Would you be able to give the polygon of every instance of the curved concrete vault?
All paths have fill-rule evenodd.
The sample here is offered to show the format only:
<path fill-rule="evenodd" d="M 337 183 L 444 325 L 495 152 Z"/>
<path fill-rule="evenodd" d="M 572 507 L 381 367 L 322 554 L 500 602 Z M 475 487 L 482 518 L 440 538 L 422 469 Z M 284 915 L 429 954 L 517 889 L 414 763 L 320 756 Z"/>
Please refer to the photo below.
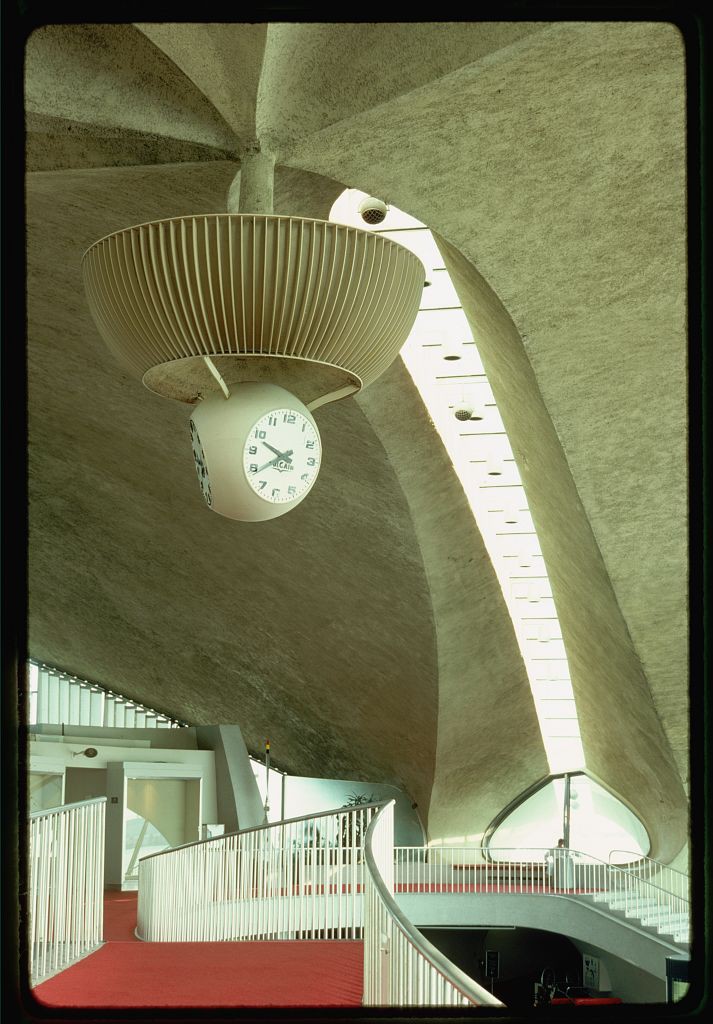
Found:
<path fill-rule="evenodd" d="M 482 832 L 499 810 L 548 771 L 529 686 L 505 604 L 466 500 L 423 406 L 400 362 L 360 396 L 318 410 L 326 457 L 319 483 L 303 506 L 270 524 L 236 524 L 213 515 L 202 504 L 191 461 L 186 408 L 155 398 L 112 363 L 89 316 L 81 284 L 80 255 L 98 237 L 138 222 L 223 209 L 242 155 L 262 145 L 276 156 L 275 211 L 323 218 L 346 185 L 374 193 L 417 217 L 437 234 L 501 408 L 540 537 L 567 648 L 588 769 L 635 810 L 651 833 L 654 855 L 673 858 L 686 839 L 687 723 L 684 52 L 679 35 L 669 24 L 512 23 L 397 25 L 83 25 L 42 27 L 29 38 L 26 55 L 30 453 L 30 653 L 193 722 L 237 721 L 254 750 L 270 735 L 275 761 L 289 771 L 395 782 L 417 801 L 433 838 Z"/>

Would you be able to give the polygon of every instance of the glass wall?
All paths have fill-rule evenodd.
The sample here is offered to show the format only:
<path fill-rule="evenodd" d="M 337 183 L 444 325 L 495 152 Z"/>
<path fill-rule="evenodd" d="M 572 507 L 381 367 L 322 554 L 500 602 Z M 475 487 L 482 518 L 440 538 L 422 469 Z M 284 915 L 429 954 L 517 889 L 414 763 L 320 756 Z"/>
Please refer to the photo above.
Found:
<path fill-rule="evenodd" d="M 586 775 L 574 774 L 569 777 L 569 847 L 604 861 L 623 863 L 631 860 L 631 853 L 638 857 L 648 854 L 651 845 L 645 828 L 632 812 L 614 796 Z M 488 843 L 494 859 L 511 859 L 513 853 L 507 848 L 516 848 L 518 857 L 541 858 L 547 848 L 555 847 L 560 839 L 565 837 L 565 805 L 567 785 L 565 778 L 553 778 L 513 810 L 494 831 Z"/>
<path fill-rule="evenodd" d="M 200 839 L 200 817 L 201 783 L 199 779 L 163 778 L 149 778 L 127 778 L 124 836 L 124 856 L 123 860 L 125 880 L 135 879 L 138 874 L 138 861 L 141 857 L 190 842 L 194 842 Z"/>
<path fill-rule="evenodd" d="M 29 803 L 30 812 L 46 810 L 61 806 L 64 802 L 64 778 L 63 774 L 31 771 L 28 773 Z"/>
<path fill-rule="evenodd" d="M 125 880 L 138 880 L 138 864 L 139 858 L 163 851 L 171 846 L 165 836 L 147 819 L 126 808 L 125 813 L 125 844 L 124 861 L 127 865 L 125 869 Z"/>

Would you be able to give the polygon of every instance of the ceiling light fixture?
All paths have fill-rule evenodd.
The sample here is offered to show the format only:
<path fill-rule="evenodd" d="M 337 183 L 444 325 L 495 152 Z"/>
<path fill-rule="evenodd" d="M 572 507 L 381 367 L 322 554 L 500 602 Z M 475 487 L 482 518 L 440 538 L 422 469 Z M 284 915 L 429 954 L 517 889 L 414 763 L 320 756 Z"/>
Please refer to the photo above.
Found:
<path fill-rule="evenodd" d="M 228 198 L 228 213 L 185 216 L 137 225 L 106 236 L 91 246 L 83 256 L 83 275 L 89 307 L 102 337 L 120 363 L 154 393 L 198 408 L 191 417 L 191 439 L 201 491 L 208 506 L 228 518 L 249 521 L 272 519 L 298 505 L 311 490 L 321 466 L 321 441 L 313 414 L 320 406 L 352 395 L 377 379 L 393 361 L 406 340 L 418 312 L 425 274 L 423 264 L 412 252 L 382 235 L 332 222 L 272 214 L 274 159 L 263 151 L 245 153 Z"/>

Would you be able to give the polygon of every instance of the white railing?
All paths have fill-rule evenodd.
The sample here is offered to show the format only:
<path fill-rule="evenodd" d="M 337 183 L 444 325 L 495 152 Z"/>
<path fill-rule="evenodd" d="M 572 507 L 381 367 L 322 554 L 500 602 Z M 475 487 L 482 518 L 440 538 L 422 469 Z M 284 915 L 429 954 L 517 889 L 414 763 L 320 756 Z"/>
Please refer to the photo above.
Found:
<path fill-rule="evenodd" d="M 294 818 L 190 844 L 145 857 L 139 860 L 139 883 L 137 935 L 145 941 L 225 941 L 266 939 L 361 938 L 364 869 L 362 846 L 366 830 L 378 803 L 349 808 L 343 807 L 314 816 Z"/>
<path fill-rule="evenodd" d="M 608 861 L 616 863 L 618 867 L 635 875 L 646 882 L 651 883 L 668 892 L 673 896 L 688 902 L 690 898 L 690 878 L 687 874 L 644 856 L 630 851 L 611 850 Z"/>
<path fill-rule="evenodd" d="M 101 943 L 103 927 L 104 847 L 105 797 L 29 814 L 29 933 L 30 974 L 32 983 L 71 964 Z"/>
<path fill-rule="evenodd" d="M 656 878 L 654 865 L 659 869 L 666 867 L 652 862 L 650 869 L 631 868 L 608 863 L 578 851 L 558 849 L 542 849 L 439 847 L 397 847 L 394 852 L 395 892 L 452 893 L 485 892 L 509 894 L 587 896 L 628 918 L 636 919 L 646 926 L 655 927 L 659 933 L 674 935 L 678 941 L 687 942 L 689 902 L 687 896 L 664 887 L 662 878 Z"/>
<path fill-rule="evenodd" d="M 399 847 L 395 848 L 396 892 L 449 892 L 460 893 L 478 891 L 509 893 L 553 892 L 575 887 L 574 863 L 579 864 L 579 854 L 559 849 L 522 849 L 506 848 L 485 850 L 473 847 Z M 587 884 L 595 884 L 596 880 L 591 873 Z M 582 878 L 578 878 L 578 885 L 584 884 Z"/>
<path fill-rule="evenodd" d="M 374 816 L 367 832 L 365 851 L 366 866 L 364 909 L 364 1005 L 401 1006 L 470 1006 L 475 1005 L 504 1006 L 495 997 L 453 964 L 416 929 L 400 910 L 394 900 L 393 799 Z"/>

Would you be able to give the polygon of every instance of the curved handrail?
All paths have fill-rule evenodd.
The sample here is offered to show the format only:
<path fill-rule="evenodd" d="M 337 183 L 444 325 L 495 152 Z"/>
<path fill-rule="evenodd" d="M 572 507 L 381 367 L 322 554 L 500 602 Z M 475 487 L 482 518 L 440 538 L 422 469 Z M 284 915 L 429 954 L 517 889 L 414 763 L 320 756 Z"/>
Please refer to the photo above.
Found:
<path fill-rule="evenodd" d="M 518 859 L 485 859 L 482 855 L 485 851 L 479 846 L 474 846 L 449 844 L 448 846 L 395 846 L 394 851 L 417 851 L 435 855 L 441 853 L 467 852 L 481 856 L 481 860 L 473 860 L 469 866 L 496 867 L 516 866 L 521 864 L 542 865 L 545 857 L 539 860 L 531 856 Z M 589 853 L 569 847 L 540 847 L 529 846 L 525 847 L 490 847 L 487 853 L 516 853 L 520 852 L 548 854 L 554 853 L 583 862 L 589 861 L 616 870 L 628 871 L 630 865 L 613 863 L 601 859 Z M 676 871 L 661 863 L 644 858 L 662 870 Z M 681 872 L 675 872 L 685 878 L 690 877 Z"/>
<path fill-rule="evenodd" d="M 507 859 L 485 861 L 480 858 L 482 851 L 477 847 L 428 847 L 433 858 L 420 860 L 424 847 L 394 847 L 394 866 L 399 872 L 395 886 L 397 892 L 410 891 L 412 886 L 425 886 L 425 892 L 468 892 L 473 890 L 474 881 L 470 874 L 485 875 L 490 891 L 533 895 L 576 896 L 610 892 L 612 899 L 604 902 L 624 900 L 628 907 L 645 909 L 644 901 L 654 899 L 664 919 L 689 912 L 690 901 L 687 887 L 679 893 L 672 887 L 666 888 L 667 877 L 656 874 L 649 876 L 597 858 L 590 854 L 567 848 L 527 848 L 521 851 L 512 847 L 500 848 L 490 851 L 509 855 Z M 512 854 L 525 851 L 529 856 L 514 860 Z M 543 855 L 551 854 L 549 866 Z"/>
<path fill-rule="evenodd" d="M 320 817 L 325 817 L 339 814 L 340 812 L 366 810 L 382 806 L 381 802 L 374 802 L 355 805 L 343 805 L 339 807 L 315 812 L 301 816 L 264 823 L 260 825 L 224 833 L 219 836 L 214 836 L 168 848 L 139 858 L 140 861 L 147 861 L 152 858 L 164 856 L 180 850 L 184 850 L 191 847 L 217 843 L 229 837 L 242 836 L 252 833 L 256 833 L 262 830 L 272 829 L 304 821 L 310 821 Z"/>
<path fill-rule="evenodd" d="M 567 847 L 498 847 L 489 849 L 488 853 L 497 852 L 517 853 L 524 849 L 530 854 L 536 853 L 545 855 L 540 859 L 530 856 L 519 859 L 485 859 L 468 862 L 463 861 L 464 866 L 486 868 L 490 870 L 494 868 L 514 868 L 524 866 L 532 867 L 545 865 L 548 854 L 553 854 L 563 860 L 568 859 L 574 864 L 600 866 L 614 872 L 619 872 L 624 875 L 636 877 L 639 881 L 665 892 L 675 895 L 649 878 L 642 878 L 629 869 L 629 865 L 611 863 L 586 852 Z M 484 852 L 480 846 L 451 845 L 422 847 L 412 846 L 394 846 L 395 856 L 401 851 L 416 851 L 431 854 L 444 854 L 467 853 L 480 854 Z M 652 864 L 663 871 L 675 871 L 660 863 L 646 858 Z M 441 866 L 463 866 L 445 861 Z M 688 876 L 681 872 L 675 872 L 687 880 Z"/>
<path fill-rule="evenodd" d="M 424 937 L 400 909 L 389 890 L 376 863 L 372 847 L 373 836 L 383 813 L 396 803 L 393 799 L 382 805 L 371 821 L 367 830 L 364 847 L 364 852 L 367 869 L 379 898 L 392 920 L 419 954 L 434 967 L 458 992 L 475 1005 L 503 1006 L 504 1004 L 449 960 L 446 956 Z"/>
<path fill-rule="evenodd" d="M 145 941 L 235 941 L 246 939 L 356 938 L 360 932 L 364 867 L 361 851 L 368 822 L 380 803 L 339 806 L 323 812 L 267 823 L 147 855 L 139 860 L 138 936 Z M 313 826 L 305 836 L 305 825 Z"/>
<path fill-rule="evenodd" d="M 28 821 L 42 817 L 60 813 L 76 808 L 95 804 L 108 802 L 106 796 L 103 796 L 56 806 L 52 808 L 34 811 L 28 814 Z"/>
<path fill-rule="evenodd" d="M 632 851 L 616 849 L 609 852 L 609 863 L 611 863 L 611 859 L 614 854 L 623 854 L 633 858 L 630 862 L 617 863 L 615 866 L 629 869 L 632 865 L 647 864 L 654 865 L 656 869 L 669 872 L 682 878 L 689 880 L 690 878 L 689 874 L 681 871 L 668 865 L 644 855 L 636 853 Z"/>

